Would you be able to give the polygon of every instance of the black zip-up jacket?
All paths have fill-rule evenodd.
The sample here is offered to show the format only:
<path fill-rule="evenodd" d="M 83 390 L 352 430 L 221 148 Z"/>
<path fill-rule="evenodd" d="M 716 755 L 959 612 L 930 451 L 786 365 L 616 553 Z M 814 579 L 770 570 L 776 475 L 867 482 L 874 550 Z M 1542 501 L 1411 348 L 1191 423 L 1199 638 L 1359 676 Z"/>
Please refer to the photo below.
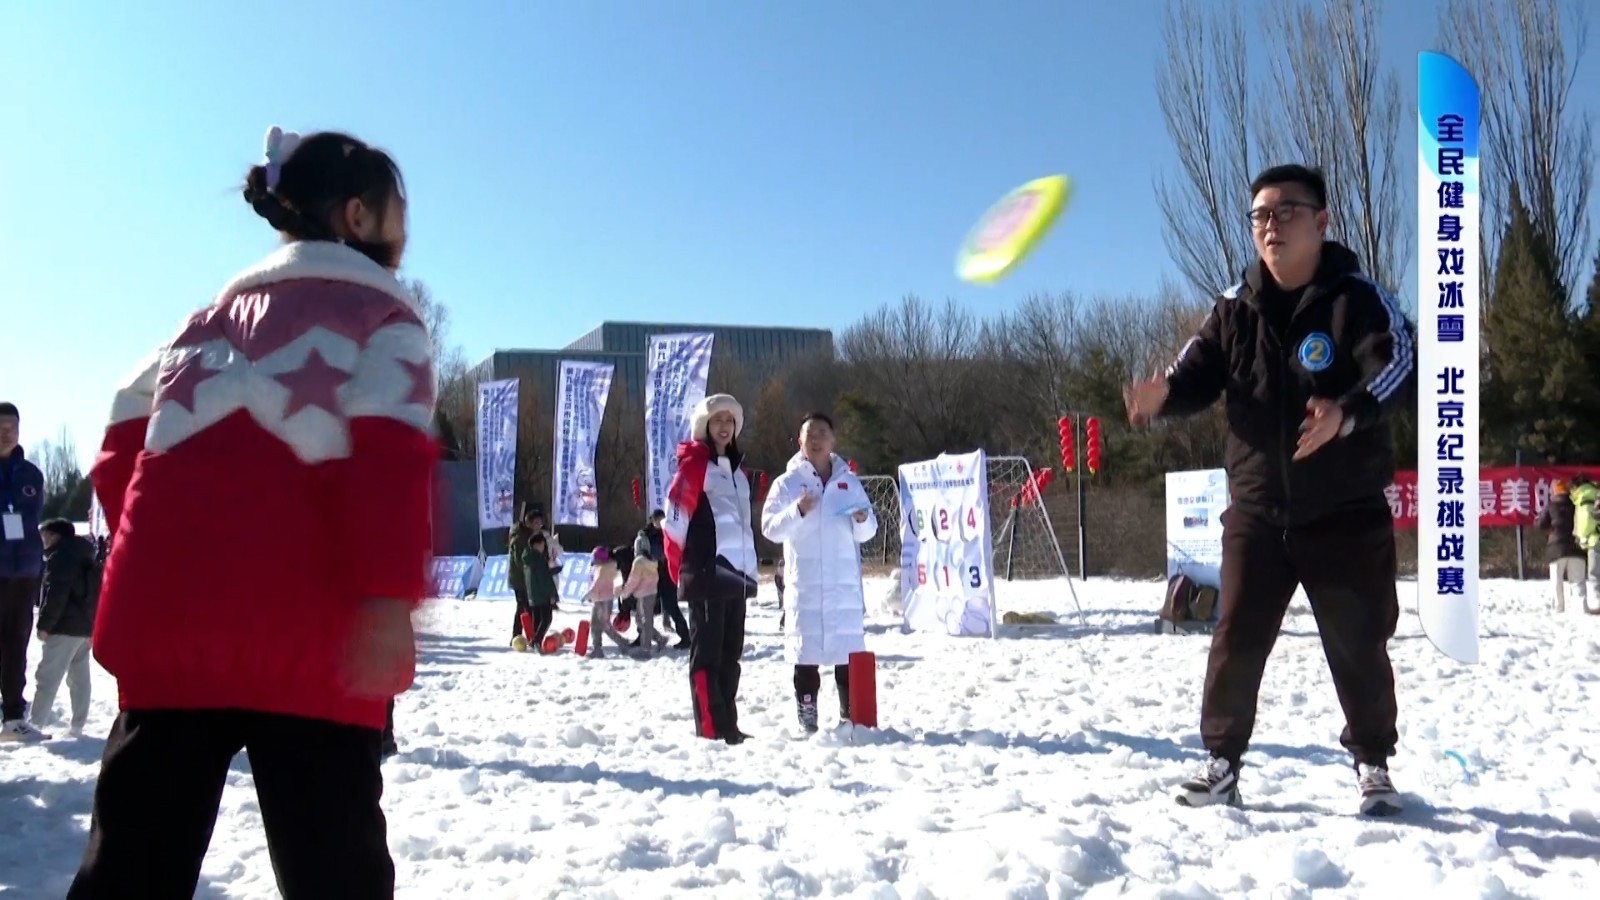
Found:
<path fill-rule="evenodd" d="M 1547 531 L 1546 562 L 1552 563 L 1569 558 L 1583 559 L 1586 555 L 1577 540 L 1574 531 L 1576 507 L 1568 494 L 1558 494 L 1551 497 L 1547 505 L 1536 520 L 1537 527 Z"/>
<path fill-rule="evenodd" d="M 1259 261 L 1246 268 L 1243 282 L 1225 292 L 1167 372 L 1168 396 L 1159 415 L 1174 418 L 1200 412 L 1224 395 L 1229 431 L 1224 458 L 1233 504 L 1284 528 L 1310 524 L 1340 513 L 1388 509 L 1384 491 L 1393 481 L 1395 466 L 1390 416 L 1414 396 L 1415 344 L 1412 328 L 1393 298 L 1361 271 L 1355 255 L 1343 245 L 1325 241 L 1318 272 L 1288 315 L 1267 315 L 1263 305 L 1288 296 L 1273 286 Z M 1301 461 L 1292 462 L 1309 399 L 1315 397 L 1337 401 L 1349 430 Z"/>
<path fill-rule="evenodd" d="M 44 573 L 36 628 L 44 633 L 76 637 L 91 637 L 100 589 L 100 569 L 95 560 L 94 546 L 80 536 L 59 540 L 45 555 Z"/>

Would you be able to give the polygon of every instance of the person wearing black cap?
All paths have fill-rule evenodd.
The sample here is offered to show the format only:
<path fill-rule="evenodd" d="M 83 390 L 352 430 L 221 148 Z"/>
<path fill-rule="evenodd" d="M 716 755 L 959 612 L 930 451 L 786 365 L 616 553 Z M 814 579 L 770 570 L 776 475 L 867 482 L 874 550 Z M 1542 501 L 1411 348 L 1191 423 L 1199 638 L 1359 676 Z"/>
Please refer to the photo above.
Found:
<path fill-rule="evenodd" d="M 90 707 L 91 675 L 91 638 L 100 584 L 100 567 L 96 564 L 94 547 L 88 540 L 77 535 L 72 524 L 64 519 L 51 519 L 39 527 L 46 555 L 37 629 L 43 651 L 35 673 L 35 692 L 30 714 L 31 723 L 40 730 L 50 722 L 57 693 L 64 678 L 69 688 L 72 715 L 69 733 L 76 738 L 83 734 Z"/>
<path fill-rule="evenodd" d="M 0 742 L 33 743 L 49 738 L 25 720 L 25 701 L 27 652 L 34 625 L 34 613 L 43 567 L 44 547 L 38 530 L 43 500 L 44 477 L 39 469 L 26 459 L 20 440 L 20 415 L 15 404 L 0 402 L 0 698 L 3 702 L 3 715 L 0 719 Z"/>

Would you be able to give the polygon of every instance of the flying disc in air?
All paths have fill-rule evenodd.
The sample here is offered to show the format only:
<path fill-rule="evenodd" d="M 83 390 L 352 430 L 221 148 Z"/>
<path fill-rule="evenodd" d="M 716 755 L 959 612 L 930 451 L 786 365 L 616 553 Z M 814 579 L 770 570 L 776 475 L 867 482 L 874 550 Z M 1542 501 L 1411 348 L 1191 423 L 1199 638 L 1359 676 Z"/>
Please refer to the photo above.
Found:
<path fill-rule="evenodd" d="M 1018 187 L 988 209 L 964 241 L 958 253 L 956 267 L 958 277 L 966 281 L 983 284 L 995 282 L 1008 273 L 1034 249 L 1059 216 L 1071 194 L 1071 181 L 1062 174 L 1037 179 Z"/>

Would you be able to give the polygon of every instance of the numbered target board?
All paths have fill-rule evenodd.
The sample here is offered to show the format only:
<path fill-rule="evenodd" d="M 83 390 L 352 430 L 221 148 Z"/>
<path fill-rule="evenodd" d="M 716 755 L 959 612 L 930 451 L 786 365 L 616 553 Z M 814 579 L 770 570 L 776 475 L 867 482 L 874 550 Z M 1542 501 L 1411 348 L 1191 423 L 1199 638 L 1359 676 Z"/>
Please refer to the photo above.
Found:
<path fill-rule="evenodd" d="M 994 635 L 996 621 L 992 580 L 993 563 L 989 516 L 986 454 L 982 450 L 960 455 L 942 454 L 934 460 L 903 465 L 899 468 L 902 544 L 901 592 L 907 629 L 940 632 L 952 635 Z"/>

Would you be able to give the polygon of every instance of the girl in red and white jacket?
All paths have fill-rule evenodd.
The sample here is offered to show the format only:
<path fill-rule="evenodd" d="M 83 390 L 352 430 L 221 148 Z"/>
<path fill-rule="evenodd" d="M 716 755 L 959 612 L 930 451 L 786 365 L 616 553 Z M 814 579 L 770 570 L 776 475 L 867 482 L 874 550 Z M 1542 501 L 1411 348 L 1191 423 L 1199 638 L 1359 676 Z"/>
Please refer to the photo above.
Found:
<path fill-rule="evenodd" d="M 742 407 L 732 395 L 716 394 L 704 398 L 692 412 L 692 440 L 678 445 L 678 468 L 669 485 L 667 517 L 663 526 L 665 553 L 670 572 L 691 612 L 690 674 L 697 736 L 737 745 L 750 737 L 739 729 L 737 703 L 748 599 L 755 597 L 758 575 L 750 485 L 741 465 L 743 457 L 736 441 L 745 421 Z"/>
<path fill-rule="evenodd" d="M 395 872 L 386 841 L 379 748 L 389 701 L 413 681 L 415 654 L 410 615 L 425 595 L 436 443 L 430 435 L 435 389 L 429 336 L 416 301 L 395 276 L 406 243 L 406 202 L 401 174 L 389 155 L 345 134 L 322 132 L 304 137 L 271 129 L 264 162 L 248 172 L 243 197 L 282 237 L 285 245 L 234 278 L 119 390 L 92 480 L 113 535 L 94 632 L 94 655 L 118 681 L 121 709 L 106 743 L 86 854 L 68 897 L 192 896 L 233 756 L 247 750 L 278 885 L 284 896 L 393 897 Z"/>

